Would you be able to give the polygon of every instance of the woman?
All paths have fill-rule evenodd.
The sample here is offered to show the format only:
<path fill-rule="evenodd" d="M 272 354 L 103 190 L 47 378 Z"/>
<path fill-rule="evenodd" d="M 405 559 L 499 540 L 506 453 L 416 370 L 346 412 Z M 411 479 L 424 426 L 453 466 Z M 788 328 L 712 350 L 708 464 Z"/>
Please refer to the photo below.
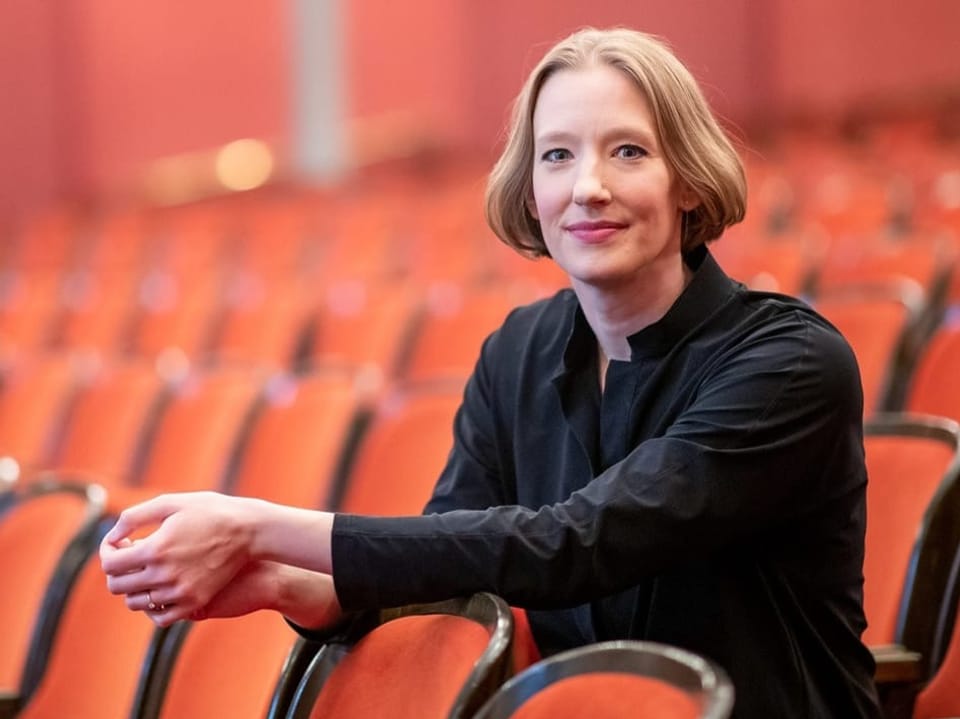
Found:
<path fill-rule="evenodd" d="M 560 41 L 535 68 L 518 98 L 507 145 L 490 178 L 487 218 L 501 239 L 527 255 L 548 255 L 568 274 L 573 289 L 513 312 L 485 344 L 455 422 L 455 447 L 423 517 L 381 518 L 330 514 L 207 493 L 163 496 L 125 511 L 102 545 L 101 557 L 111 591 L 126 595 L 129 608 L 147 611 L 157 624 L 273 608 L 301 627 L 326 628 L 350 611 L 491 591 L 528 610 L 535 638 L 544 655 L 600 639 L 641 638 L 685 647 L 718 661 L 734 680 L 738 717 L 877 717 L 870 654 L 858 639 L 865 625 L 861 604 L 865 485 L 861 430 L 862 400 L 856 363 L 841 335 L 806 306 L 787 297 L 753 293 L 726 277 L 705 246 L 744 215 L 745 185 L 742 167 L 690 74 L 662 43 L 637 31 L 587 29 Z M 159 529 L 135 544 L 127 538 L 139 527 L 161 522 Z"/>

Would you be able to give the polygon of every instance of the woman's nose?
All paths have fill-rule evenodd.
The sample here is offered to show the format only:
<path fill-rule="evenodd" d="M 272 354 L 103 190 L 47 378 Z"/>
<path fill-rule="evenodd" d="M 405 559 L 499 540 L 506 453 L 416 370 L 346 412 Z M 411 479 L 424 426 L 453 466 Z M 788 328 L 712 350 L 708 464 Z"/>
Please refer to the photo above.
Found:
<path fill-rule="evenodd" d="M 582 205 L 596 204 L 610 202 L 611 194 L 604 180 L 602 171 L 598 163 L 591 163 L 581 167 L 574 184 L 573 191 L 573 199 L 575 203 Z"/>

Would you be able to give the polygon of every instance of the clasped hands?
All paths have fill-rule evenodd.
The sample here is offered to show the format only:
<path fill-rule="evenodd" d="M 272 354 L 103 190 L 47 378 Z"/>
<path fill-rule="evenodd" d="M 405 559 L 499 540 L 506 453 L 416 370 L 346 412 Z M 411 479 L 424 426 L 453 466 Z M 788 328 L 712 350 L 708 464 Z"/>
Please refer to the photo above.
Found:
<path fill-rule="evenodd" d="M 168 626 L 177 621 L 237 616 L 261 609 L 277 610 L 298 624 L 309 627 L 327 626 L 342 616 L 330 575 L 256 555 L 255 538 L 262 515 L 285 509 L 262 501 L 207 492 L 162 495 L 123 511 L 100 544 L 100 559 L 110 593 L 124 595 L 127 608 L 144 612 L 157 626 Z"/>

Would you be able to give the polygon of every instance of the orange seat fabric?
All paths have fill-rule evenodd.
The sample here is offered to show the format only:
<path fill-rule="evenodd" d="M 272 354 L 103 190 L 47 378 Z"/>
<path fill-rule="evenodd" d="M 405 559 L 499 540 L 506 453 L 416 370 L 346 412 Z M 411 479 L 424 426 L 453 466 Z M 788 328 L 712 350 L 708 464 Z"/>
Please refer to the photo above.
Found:
<path fill-rule="evenodd" d="M 20 502 L 3 515 L 0 524 L 0 573 L 4 578 L 5 590 L 0 593 L 0 681 L 0 690 L 16 690 L 20 685 L 22 672 L 44 593 L 58 561 L 73 534 L 79 529 L 88 510 L 87 500 L 80 495 L 66 492 L 52 492 Z"/>
<path fill-rule="evenodd" d="M 914 719 L 937 719 L 960 716 L 960 623 L 956 623 L 954 627 L 951 641 L 943 660 L 935 675 L 918 695 L 914 709 Z"/>
<path fill-rule="evenodd" d="M 341 719 L 363 719 L 388 715 L 393 719 L 445 719 L 478 658 L 488 646 L 489 633 L 483 626 L 469 619 L 452 615 L 433 614 L 401 617 L 378 626 L 356 644 L 337 666 L 324 685 L 310 715 L 311 719 L 334 717 Z"/>
<path fill-rule="evenodd" d="M 46 670 L 34 696 L 18 715 L 18 719 L 44 719 L 68 716 L 72 719 L 124 719 L 130 715 L 142 665 L 154 627 L 144 613 L 128 611 L 122 600 L 108 592 L 105 579 L 96 557 L 92 557 L 80 574 L 65 608 Z"/>
<path fill-rule="evenodd" d="M 511 719 L 695 719 L 701 715 L 697 701 L 680 689 L 657 679 L 619 672 L 591 672 L 559 680 L 538 691 L 511 715 Z"/>
<path fill-rule="evenodd" d="M 282 667 L 296 636 L 280 615 L 274 612 L 260 611 L 239 618 L 209 620 L 192 626 L 177 656 L 172 675 L 165 691 L 159 719 L 205 719 L 209 717 L 220 717 L 260 719 L 266 715 L 272 693 Z"/>
<path fill-rule="evenodd" d="M 868 645 L 888 644 L 895 641 L 897 613 L 914 542 L 924 514 L 953 456 L 953 451 L 948 445 L 919 438 L 868 436 L 865 440 L 868 475 L 867 500 L 869 518 L 866 531 L 864 569 L 864 609 L 869 624 L 863 635 L 863 641 Z"/>

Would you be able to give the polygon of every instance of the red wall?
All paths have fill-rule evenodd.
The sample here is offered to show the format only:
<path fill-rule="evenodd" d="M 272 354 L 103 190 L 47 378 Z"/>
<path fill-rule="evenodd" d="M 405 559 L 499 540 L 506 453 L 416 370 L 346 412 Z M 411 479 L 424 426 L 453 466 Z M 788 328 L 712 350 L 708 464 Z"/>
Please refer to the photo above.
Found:
<path fill-rule="evenodd" d="M 587 25 L 599 27 L 626 25 L 664 37 L 700 80 L 718 111 L 725 115 L 742 116 L 755 102 L 743 80 L 743 71 L 750 48 L 747 36 L 746 9 L 750 0 L 729 0 L 723 3 L 678 3 L 673 0 L 648 0 L 640 4 L 634 0 L 614 0 L 586 3 L 581 0 L 557 0 L 550 4 L 550 12 L 531 13 L 524 18 L 516 10 L 521 6 L 509 0 L 488 0 L 485 26 L 478 36 L 481 40 L 475 49 L 473 69 L 475 76 L 491 83 L 491 91 L 484 94 L 484 124 L 495 118 L 501 125 L 506 120 L 505 108 L 518 90 L 527 73 L 552 44 L 572 31 Z M 482 41 L 483 37 L 496 37 L 500 39 L 494 48 L 486 47 Z"/>
<path fill-rule="evenodd" d="M 0 159 L 0 230 L 3 218 L 18 212 L 28 212 L 57 194 L 61 186 L 62 168 L 59 159 L 57 89 L 54 84 L 55 46 L 53 40 L 53 31 L 56 15 L 54 4 L 32 0 L 8 0 L 0 6 Z"/>
<path fill-rule="evenodd" d="M 470 44 L 464 41 L 471 31 L 463 10 L 472 3 L 467 0 L 415 0 L 416 12 L 411 12 L 411 4 L 392 0 L 351 0 L 343 4 L 345 38 L 344 42 L 347 102 L 351 117 L 359 123 L 361 131 L 372 128 L 405 125 L 411 121 L 426 123 L 433 132 L 441 134 L 445 140 L 466 141 L 470 138 L 464 124 L 468 115 L 469 88 L 473 78 L 468 77 Z"/>
<path fill-rule="evenodd" d="M 483 151 L 492 148 L 506 119 L 508 107 L 530 69 L 552 43 L 581 26 L 631 25 L 666 37 L 705 84 L 720 113 L 738 118 L 762 104 L 744 70 L 753 47 L 749 35 L 748 0 L 734 0 L 705 6 L 677 3 L 672 0 L 646 0 L 641 11 L 636 0 L 610 0 L 588 3 L 578 0 L 552 0 L 548 3 L 517 2 L 513 0 L 419 0 L 416 13 L 409 12 L 409 6 L 386 0 L 355 0 L 348 4 L 348 84 L 353 115 L 359 118 L 388 118 L 395 109 L 407 107 L 438 134 L 440 139 L 480 144 Z"/>
<path fill-rule="evenodd" d="M 960 91 L 960 4 L 954 0 L 916 0 L 912 2 L 885 0 L 838 2 L 834 0 L 805 0 L 799 3 L 782 0 L 778 3 L 779 50 L 777 54 L 779 102 L 782 106 L 835 111 L 862 101 L 910 100 L 923 96 L 931 89 Z"/>
<path fill-rule="evenodd" d="M 159 3 L 132 3 L 121 0 L 58 0 L 54 3 L 12 0 L 0 4 L 0 151 L 5 159 L 0 178 L 0 214 L 21 214 L 32 207 L 64 195 L 110 190 L 136 179 L 150 159 L 207 148 L 241 137 L 281 137 L 288 132 L 289 82 L 286 3 L 275 0 L 245 0 L 241 5 L 223 0 L 165 0 Z"/>
<path fill-rule="evenodd" d="M 411 0 L 340 0 L 349 113 L 354 134 L 363 140 L 378 128 L 412 127 L 442 143 L 494 151 L 510 102 L 528 70 L 553 41 L 582 25 L 627 24 L 665 36 L 700 79 L 718 112 L 738 123 L 761 113 L 780 113 L 790 109 L 833 110 L 867 99 L 899 98 L 960 88 L 960 54 L 957 50 L 960 4 L 954 0 L 871 0 L 728 0 L 712 3 L 678 3 L 673 0 L 525 0 Z M 287 141 L 291 130 L 289 0 L 166 0 L 160 3 L 132 3 L 121 0 L 6 0 L 0 4 L 0 153 L 0 217 L 23 212 L 59 196 L 107 189 L 129 182 L 153 158 L 210 147 L 247 135 Z"/>
<path fill-rule="evenodd" d="M 271 0 L 245 0 L 241 3 L 218 0 L 166 0 L 156 3 L 132 3 L 127 0 L 69 0 L 73 8 L 70 38 L 77 61 L 66 68 L 73 89 L 70 111 L 77 118 L 83 138 L 76 150 L 77 181 L 101 187 L 135 176 L 145 159 L 206 148 L 243 136 L 271 137 L 285 129 L 288 103 L 288 83 L 285 4 Z"/>

